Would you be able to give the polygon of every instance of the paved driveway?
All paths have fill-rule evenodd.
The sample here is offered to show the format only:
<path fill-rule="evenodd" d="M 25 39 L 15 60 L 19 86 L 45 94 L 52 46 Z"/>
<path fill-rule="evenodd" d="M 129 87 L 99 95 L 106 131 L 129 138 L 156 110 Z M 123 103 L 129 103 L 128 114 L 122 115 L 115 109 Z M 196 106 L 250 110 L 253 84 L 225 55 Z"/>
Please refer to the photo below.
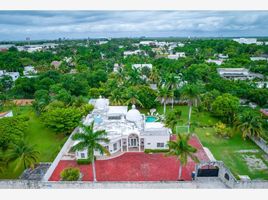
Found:
<path fill-rule="evenodd" d="M 178 171 L 180 163 L 175 157 L 167 157 L 160 153 L 154 154 L 146 154 L 142 152 L 129 152 L 117 157 L 112 159 L 106 160 L 96 160 L 96 166 L 97 180 L 100 181 L 176 181 L 178 177 Z M 64 169 L 68 167 L 79 167 L 83 175 L 83 181 L 93 181 L 92 172 L 92 165 L 77 165 L 76 161 L 61 160 L 52 175 L 49 180 L 52 181 L 56 181 L 60 180 L 60 172 Z M 197 155 L 200 160 L 204 160 L 208 161 L 208 158 L 198 139 L 195 137 L 191 137 L 190 143 L 198 149 Z M 191 180 L 191 173 L 195 168 L 195 163 L 189 159 L 188 163 L 184 168 L 183 166 L 182 176 L 184 180 Z"/>

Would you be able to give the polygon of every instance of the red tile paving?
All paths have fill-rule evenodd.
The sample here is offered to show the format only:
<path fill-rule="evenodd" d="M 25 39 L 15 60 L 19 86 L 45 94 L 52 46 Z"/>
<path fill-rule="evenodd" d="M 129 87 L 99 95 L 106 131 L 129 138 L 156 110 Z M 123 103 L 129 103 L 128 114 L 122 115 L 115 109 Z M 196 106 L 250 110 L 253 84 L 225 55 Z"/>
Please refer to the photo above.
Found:
<path fill-rule="evenodd" d="M 156 153 L 158 154 L 146 154 L 142 152 L 129 152 L 117 157 L 112 159 L 106 160 L 96 160 L 96 172 L 98 181 L 176 181 L 178 177 L 179 161 L 174 157 L 165 157 L 164 154 Z M 64 169 L 68 167 L 79 167 L 83 175 L 82 181 L 93 181 L 92 170 L 92 165 L 77 165 L 76 161 L 61 160 L 52 175 L 49 180 L 52 181 L 60 181 L 60 172 Z M 207 161 L 209 160 L 200 143 L 197 137 L 194 136 L 190 139 L 189 143 L 194 146 L 198 149 L 197 155 L 200 160 Z M 188 164 L 183 168 L 182 175 L 183 180 L 191 180 L 191 173 L 195 168 L 195 164 L 190 158 Z"/>

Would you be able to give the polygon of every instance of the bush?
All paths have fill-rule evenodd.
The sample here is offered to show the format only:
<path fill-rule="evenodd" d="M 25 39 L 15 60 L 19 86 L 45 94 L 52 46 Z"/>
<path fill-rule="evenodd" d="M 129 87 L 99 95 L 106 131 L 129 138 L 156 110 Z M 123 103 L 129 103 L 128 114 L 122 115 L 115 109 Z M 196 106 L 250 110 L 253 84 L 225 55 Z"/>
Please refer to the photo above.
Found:
<path fill-rule="evenodd" d="M 71 168 L 67 168 L 62 171 L 60 175 L 62 180 L 65 181 L 76 181 L 78 180 L 80 176 L 80 172 L 79 168 L 73 168 L 69 167 Z"/>
<path fill-rule="evenodd" d="M 77 162 L 77 164 L 81 165 L 90 164 L 91 164 L 91 159 L 78 159 Z"/>
<path fill-rule="evenodd" d="M 168 149 L 145 149 L 144 152 L 147 153 L 166 153 L 170 150 Z"/>
<path fill-rule="evenodd" d="M 226 124 L 222 123 L 223 122 L 219 122 L 215 124 L 215 130 L 217 135 L 221 137 L 227 138 L 228 137 L 232 137 L 232 133 L 230 128 L 226 127 Z"/>

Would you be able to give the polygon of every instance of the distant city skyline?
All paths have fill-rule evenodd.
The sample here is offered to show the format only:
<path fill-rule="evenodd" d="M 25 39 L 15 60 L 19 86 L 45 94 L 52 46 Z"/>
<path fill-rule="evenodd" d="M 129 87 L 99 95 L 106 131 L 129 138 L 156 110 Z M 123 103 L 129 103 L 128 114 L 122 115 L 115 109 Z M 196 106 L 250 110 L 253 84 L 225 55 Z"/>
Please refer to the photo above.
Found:
<path fill-rule="evenodd" d="M 268 36 L 268 11 L 0 11 L 0 41 L 21 40 L 26 40 L 27 36 L 33 40 L 49 40 L 61 38 L 77 39 L 81 38 L 130 37 L 189 37 L 263 37 Z"/>

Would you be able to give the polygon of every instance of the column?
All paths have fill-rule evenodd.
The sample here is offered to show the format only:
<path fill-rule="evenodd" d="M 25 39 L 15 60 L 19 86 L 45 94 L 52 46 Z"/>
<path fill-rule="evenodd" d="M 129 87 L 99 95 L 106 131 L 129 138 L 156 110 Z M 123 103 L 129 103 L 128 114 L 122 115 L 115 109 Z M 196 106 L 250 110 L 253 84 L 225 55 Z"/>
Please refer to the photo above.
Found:
<path fill-rule="evenodd" d="M 141 150 L 141 140 L 139 136 L 138 140 L 139 142 L 138 146 L 139 144 L 139 153 Z"/>
<path fill-rule="evenodd" d="M 129 151 L 128 146 L 128 137 L 126 140 L 127 148 L 127 153 Z"/>

